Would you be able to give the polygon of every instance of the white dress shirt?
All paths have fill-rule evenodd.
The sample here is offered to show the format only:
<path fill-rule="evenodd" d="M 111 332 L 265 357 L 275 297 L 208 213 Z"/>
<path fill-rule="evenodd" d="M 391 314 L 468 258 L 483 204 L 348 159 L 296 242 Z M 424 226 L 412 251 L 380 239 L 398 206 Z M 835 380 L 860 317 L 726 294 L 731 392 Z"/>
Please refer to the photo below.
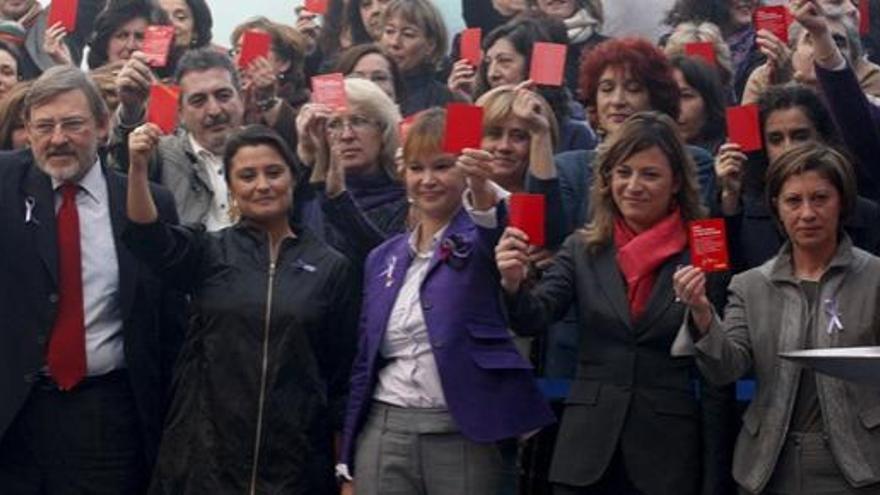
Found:
<path fill-rule="evenodd" d="M 224 167 L 221 158 L 200 145 L 194 138 L 192 134 L 189 134 L 189 139 L 194 152 L 200 158 L 200 162 L 204 167 L 210 180 L 210 187 L 213 193 L 212 203 L 205 220 L 205 228 L 209 231 L 215 231 L 220 230 L 232 224 L 229 214 L 229 199 L 227 182 L 224 177 Z"/>
<path fill-rule="evenodd" d="M 123 323 L 119 298 L 119 269 L 114 235 L 111 220 L 107 184 L 99 162 L 96 162 L 80 180 L 76 200 L 79 220 L 87 367 L 87 376 L 98 376 L 125 367 L 122 330 Z M 61 182 L 52 178 L 56 216 L 62 203 Z"/>

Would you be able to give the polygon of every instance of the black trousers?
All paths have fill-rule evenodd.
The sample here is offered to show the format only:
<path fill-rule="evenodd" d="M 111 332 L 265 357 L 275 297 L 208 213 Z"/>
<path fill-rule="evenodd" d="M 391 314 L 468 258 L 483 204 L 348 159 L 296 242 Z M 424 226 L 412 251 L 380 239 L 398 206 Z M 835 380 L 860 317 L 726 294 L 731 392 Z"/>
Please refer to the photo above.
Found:
<path fill-rule="evenodd" d="M 39 378 L 24 406 L 0 441 L 0 494 L 31 495 L 114 495 L 143 493 L 150 476 L 143 455 L 142 440 L 137 411 L 127 372 L 115 371 L 104 376 L 87 378 L 71 391 L 60 391 L 49 378 Z"/>
<path fill-rule="evenodd" d="M 642 492 L 637 489 L 632 483 L 626 469 L 620 449 L 618 448 L 604 474 L 597 482 L 591 485 L 583 487 L 577 487 L 558 484 L 554 485 L 554 495 L 642 495 Z"/>

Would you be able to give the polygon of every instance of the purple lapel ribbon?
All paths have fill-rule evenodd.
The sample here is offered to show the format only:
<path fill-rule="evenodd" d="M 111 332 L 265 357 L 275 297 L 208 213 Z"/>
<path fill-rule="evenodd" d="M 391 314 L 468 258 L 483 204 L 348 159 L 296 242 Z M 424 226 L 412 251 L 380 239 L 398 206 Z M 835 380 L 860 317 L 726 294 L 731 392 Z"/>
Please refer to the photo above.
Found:
<path fill-rule="evenodd" d="M 384 271 L 380 273 L 380 277 L 385 277 L 385 286 L 390 288 L 393 284 L 394 280 L 394 272 L 397 261 L 397 256 L 391 256 L 387 267 Z"/>
<path fill-rule="evenodd" d="M 828 326 L 826 332 L 830 335 L 836 332 L 843 331 L 844 328 L 841 319 L 838 302 L 837 300 L 828 298 L 824 300 L 824 310 L 829 319 Z"/>

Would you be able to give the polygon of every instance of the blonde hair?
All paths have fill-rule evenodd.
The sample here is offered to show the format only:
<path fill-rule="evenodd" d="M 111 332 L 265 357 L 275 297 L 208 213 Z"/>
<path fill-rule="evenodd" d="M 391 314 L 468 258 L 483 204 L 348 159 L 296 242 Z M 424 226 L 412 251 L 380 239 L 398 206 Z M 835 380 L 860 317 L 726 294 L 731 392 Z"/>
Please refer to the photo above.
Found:
<path fill-rule="evenodd" d="M 442 14 L 431 0 L 392 0 L 384 12 L 383 25 L 391 18 L 398 16 L 404 20 L 419 27 L 424 33 L 426 39 L 434 43 L 433 48 L 426 58 L 432 65 L 438 66 L 442 63 L 445 56 L 448 42 L 448 32 Z"/>
<path fill-rule="evenodd" d="M 516 96 L 515 86 L 510 85 L 501 85 L 481 95 L 477 100 L 475 104 L 483 108 L 483 129 L 501 125 L 513 115 L 513 106 Z M 559 140 L 559 126 L 554 113 L 548 102 L 538 93 L 533 92 L 541 106 L 542 112 L 547 118 L 550 125 L 551 138 L 554 150 Z"/>
<path fill-rule="evenodd" d="M 345 82 L 346 95 L 350 106 L 359 108 L 365 115 L 378 121 L 382 137 L 382 143 L 379 159 L 380 165 L 393 179 L 398 177 L 395 164 L 394 157 L 399 144 L 399 131 L 398 127 L 401 120 L 401 116 L 397 106 L 385 92 L 370 80 L 354 78 L 347 78 Z"/>
<path fill-rule="evenodd" d="M 679 55 L 687 55 L 685 45 L 692 43 L 709 43 L 713 44 L 713 49 L 722 84 L 727 85 L 732 81 L 734 72 L 730 50 L 718 26 L 710 22 L 697 23 L 693 22 L 684 22 L 675 26 L 666 43 L 664 51 L 669 58 Z"/>

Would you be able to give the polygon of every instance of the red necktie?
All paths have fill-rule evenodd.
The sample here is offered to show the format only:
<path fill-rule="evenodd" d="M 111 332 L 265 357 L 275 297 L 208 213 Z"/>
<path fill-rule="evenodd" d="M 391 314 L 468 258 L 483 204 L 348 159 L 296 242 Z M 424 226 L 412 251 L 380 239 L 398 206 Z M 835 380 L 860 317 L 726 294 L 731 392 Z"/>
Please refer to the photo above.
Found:
<path fill-rule="evenodd" d="M 61 186 L 63 200 L 57 216 L 57 228 L 59 263 L 59 296 L 58 310 L 48 347 L 47 362 L 51 375 L 62 390 L 69 390 L 82 380 L 86 370 L 85 333 L 79 220 L 76 202 L 78 186 L 74 184 L 65 184 Z"/>

